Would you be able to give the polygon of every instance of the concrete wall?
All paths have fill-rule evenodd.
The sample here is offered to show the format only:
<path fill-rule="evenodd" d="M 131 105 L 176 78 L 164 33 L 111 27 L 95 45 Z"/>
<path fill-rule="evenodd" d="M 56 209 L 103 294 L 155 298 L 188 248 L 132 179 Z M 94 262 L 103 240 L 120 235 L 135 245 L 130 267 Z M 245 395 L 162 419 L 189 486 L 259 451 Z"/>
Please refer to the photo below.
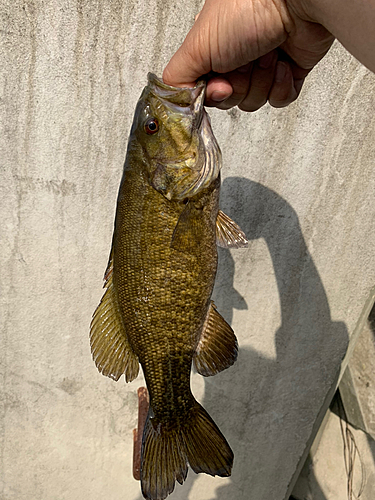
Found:
<path fill-rule="evenodd" d="M 88 337 L 90 318 L 102 294 L 102 279 L 110 247 L 115 203 L 134 107 L 150 70 L 159 74 L 187 31 L 199 9 L 199 2 L 104 0 L 5 0 L 1 5 L 0 95 L 1 221 L 1 426 L 0 499 L 10 500 L 140 499 L 139 484 L 131 478 L 132 432 L 137 420 L 137 388 L 143 384 L 142 376 L 129 385 L 101 377 L 91 359 Z M 208 380 L 193 375 L 194 391 L 232 444 L 235 454 L 234 474 L 228 480 L 190 473 L 186 484 L 174 492 L 173 499 L 214 500 L 283 500 L 303 458 L 338 372 L 347 344 L 375 281 L 373 250 L 375 243 L 375 140 L 375 78 L 337 44 L 309 78 L 298 102 L 281 111 L 267 107 L 251 115 L 236 110 L 211 112 L 213 127 L 224 154 L 222 208 L 242 226 L 251 241 L 248 249 L 221 252 L 215 299 L 219 309 L 231 323 L 240 341 L 239 361 L 231 369 Z"/>

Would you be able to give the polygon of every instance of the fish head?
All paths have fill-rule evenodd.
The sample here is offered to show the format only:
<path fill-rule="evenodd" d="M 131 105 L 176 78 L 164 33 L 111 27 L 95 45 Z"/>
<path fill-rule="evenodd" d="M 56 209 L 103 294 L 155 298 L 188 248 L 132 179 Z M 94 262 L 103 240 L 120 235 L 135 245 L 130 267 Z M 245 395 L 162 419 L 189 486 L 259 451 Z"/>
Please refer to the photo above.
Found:
<path fill-rule="evenodd" d="M 167 85 L 153 74 L 148 74 L 148 82 L 138 102 L 131 132 L 131 136 L 142 147 L 149 184 L 169 200 L 182 200 L 194 197 L 201 191 L 207 188 L 219 175 L 221 163 L 221 152 L 212 131 L 209 118 L 203 106 L 206 84 L 202 79 L 194 88 L 178 88 Z"/>

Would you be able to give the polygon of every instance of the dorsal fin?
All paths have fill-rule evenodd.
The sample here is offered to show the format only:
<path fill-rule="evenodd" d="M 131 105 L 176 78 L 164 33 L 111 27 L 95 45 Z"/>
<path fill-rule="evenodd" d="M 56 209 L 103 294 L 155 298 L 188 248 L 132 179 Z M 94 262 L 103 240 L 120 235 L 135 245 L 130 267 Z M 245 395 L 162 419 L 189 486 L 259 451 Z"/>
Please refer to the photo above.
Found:
<path fill-rule="evenodd" d="M 139 369 L 139 363 L 138 358 L 132 349 L 128 340 L 126 332 L 121 315 L 117 297 L 113 284 L 113 255 L 111 254 L 105 275 L 105 286 L 106 290 L 102 298 L 100 303 L 94 312 L 90 327 L 90 342 L 93 359 L 100 373 L 117 381 L 124 373 L 126 382 L 130 382 L 137 377 Z"/>

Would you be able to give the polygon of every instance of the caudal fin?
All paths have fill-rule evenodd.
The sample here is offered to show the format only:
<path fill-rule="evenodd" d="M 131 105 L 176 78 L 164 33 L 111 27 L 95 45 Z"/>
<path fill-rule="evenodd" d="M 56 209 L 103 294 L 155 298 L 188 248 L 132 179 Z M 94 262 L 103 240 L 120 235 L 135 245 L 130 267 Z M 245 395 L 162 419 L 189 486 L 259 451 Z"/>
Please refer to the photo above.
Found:
<path fill-rule="evenodd" d="M 160 423 L 154 418 L 148 417 L 145 427 L 143 438 L 141 464 L 141 486 L 143 496 L 149 500 L 163 500 L 173 491 L 176 479 L 181 485 L 187 476 L 187 463 L 197 473 L 203 472 L 213 476 L 218 475 L 223 477 L 230 476 L 233 462 L 233 453 L 225 438 L 203 407 L 196 402 L 191 411 L 189 416 L 183 424 Z"/>
<path fill-rule="evenodd" d="M 164 500 L 174 489 L 176 479 L 181 485 L 186 478 L 188 470 L 186 453 L 185 451 L 181 432 L 178 425 L 173 426 L 170 422 L 162 423 L 158 423 L 155 419 L 150 417 L 150 410 L 144 429 L 142 445 L 141 460 L 141 483 L 142 493 L 145 498 L 151 500 Z"/>
<path fill-rule="evenodd" d="M 230 476 L 234 457 L 233 453 L 227 441 L 205 409 L 196 402 L 195 406 L 192 408 L 190 417 L 184 428 L 183 436 L 187 458 L 190 466 L 197 474 L 203 472 L 213 476 L 217 475 L 223 477 Z"/>

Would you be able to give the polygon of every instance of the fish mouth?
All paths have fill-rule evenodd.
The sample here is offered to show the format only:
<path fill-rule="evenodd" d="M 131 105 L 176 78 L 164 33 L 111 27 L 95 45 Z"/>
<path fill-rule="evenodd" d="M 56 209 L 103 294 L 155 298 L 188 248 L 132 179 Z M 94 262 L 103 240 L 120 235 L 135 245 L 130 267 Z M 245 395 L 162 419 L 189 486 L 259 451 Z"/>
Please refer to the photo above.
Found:
<path fill-rule="evenodd" d="M 162 80 L 152 73 L 148 73 L 148 84 L 149 90 L 156 98 L 166 100 L 170 106 L 180 113 L 193 115 L 193 127 L 198 129 L 201 125 L 204 109 L 204 102 L 206 87 L 206 81 L 203 79 L 199 79 L 195 87 L 176 87 L 165 84 Z"/>
<path fill-rule="evenodd" d="M 148 92 L 161 101 L 167 101 L 167 106 L 178 113 L 194 118 L 191 122 L 191 130 L 196 130 L 198 134 L 200 143 L 198 156 L 195 164 L 192 168 L 192 175 L 178 183 L 164 195 L 169 199 L 176 199 L 181 200 L 192 197 L 208 187 L 219 176 L 221 168 L 222 160 L 220 148 L 212 131 L 209 117 L 204 108 L 204 102 L 206 87 L 206 81 L 202 79 L 197 82 L 196 86 L 192 88 L 184 87 L 174 87 L 166 84 L 154 74 L 148 73 Z M 175 167 L 180 167 L 176 163 Z"/>

